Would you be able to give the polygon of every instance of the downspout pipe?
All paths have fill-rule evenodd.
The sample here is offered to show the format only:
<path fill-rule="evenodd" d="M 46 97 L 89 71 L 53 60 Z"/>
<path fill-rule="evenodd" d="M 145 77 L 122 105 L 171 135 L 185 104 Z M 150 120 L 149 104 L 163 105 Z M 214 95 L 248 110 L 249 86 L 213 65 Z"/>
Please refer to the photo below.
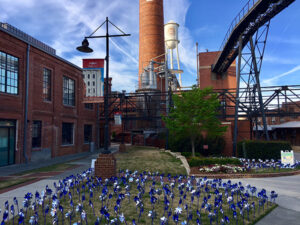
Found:
<path fill-rule="evenodd" d="M 26 64 L 26 69 L 25 92 L 25 96 L 24 113 L 24 129 L 23 134 L 24 132 L 23 139 L 23 156 L 25 160 L 25 163 L 28 163 L 27 148 L 27 140 L 28 128 L 27 130 L 28 124 L 28 101 L 29 77 L 29 67 L 30 59 L 29 61 L 30 53 L 30 46 L 28 43 L 27 47 Z"/>

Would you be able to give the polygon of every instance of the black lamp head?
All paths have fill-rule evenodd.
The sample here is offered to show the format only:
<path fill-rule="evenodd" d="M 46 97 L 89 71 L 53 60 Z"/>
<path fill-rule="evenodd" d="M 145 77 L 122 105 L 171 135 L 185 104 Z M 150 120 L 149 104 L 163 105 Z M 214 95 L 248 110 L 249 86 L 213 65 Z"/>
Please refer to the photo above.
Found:
<path fill-rule="evenodd" d="M 77 47 L 76 49 L 81 52 L 88 53 L 94 52 L 92 51 L 94 50 L 89 47 L 89 43 L 86 37 L 82 42 L 82 46 Z"/>

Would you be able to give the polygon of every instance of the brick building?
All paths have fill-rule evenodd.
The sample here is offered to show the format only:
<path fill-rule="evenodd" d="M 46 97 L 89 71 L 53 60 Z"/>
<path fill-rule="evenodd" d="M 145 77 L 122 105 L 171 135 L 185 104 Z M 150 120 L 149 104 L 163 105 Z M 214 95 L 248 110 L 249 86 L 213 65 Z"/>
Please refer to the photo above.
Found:
<path fill-rule="evenodd" d="M 86 96 L 89 97 L 103 97 L 104 95 L 104 59 L 83 59 L 83 75 L 86 88 Z"/>
<path fill-rule="evenodd" d="M 274 116 L 266 117 L 267 126 L 269 134 L 271 140 L 276 140 L 289 141 L 293 145 L 300 146 L 300 117 L 296 114 L 300 112 L 300 101 L 296 101 L 292 102 L 282 102 L 281 107 L 269 111 L 274 112 Z M 258 126 L 254 125 L 253 129 L 255 138 L 256 137 L 259 139 L 264 139 L 263 130 L 263 124 L 262 119 L 260 116 L 258 119 Z M 281 114 L 286 114 L 289 116 L 277 116 Z"/>
<path fill-rule="evenodd" d="M 220 53 L 218 50 L 214 52 L 202 52 L 198 54 L 199 66 L 198 81 L 198 85 L 200 88 L 211 87 L 214 89 L 236 89 L 236 61 L 233 62 L 228 69 L 224 74 L 217 74 L 211 71 L 212 66 L 216 61 Z M 233 147 L 232 143 L 233 139 L 234 122 L 232 117 L 232 119 L 227 119 L 222 121 L 223 126 L 227 126 L 227 132 L 223 135 L 226 142 L 226 145 L 224 150 L 224 154 L 231 156 Z M 250 122 L 247 120 L 238 120 L 238 141 L 246 139 L 250 139 Z M 234 106 L 234 103 L 229 101 L 220 103 L 223 104 Z M 234 115 L 234 107 L 226 109 L 229 110 L 233 110 L 232 112 L 227 112 Z"/>
<path fill-rule="evenodd" d="M 12 26 L 4 23 L 0 23 L 0 166 L 37 160 L 77 153 L 89 150 L 89 143 L 96 141 L 96 111 L 95 107 L 86 107 L 82 101 L 84 96 L 83 90 L 84 86 L 82 74 L 82 69 L 59 57 L 55 54 L 55 50 Z"/>

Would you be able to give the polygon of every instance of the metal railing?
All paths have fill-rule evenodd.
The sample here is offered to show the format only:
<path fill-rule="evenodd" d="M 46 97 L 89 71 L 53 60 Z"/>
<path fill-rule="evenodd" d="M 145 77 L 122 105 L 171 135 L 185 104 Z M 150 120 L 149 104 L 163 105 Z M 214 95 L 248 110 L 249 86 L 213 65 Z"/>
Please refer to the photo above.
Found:
<path fill-rule="evenodd" d="M 232 21 L 227 32 L 219 50 L 220 51 L 222 51 L 230 36 L 232 32 L 236 27 L 241 20 L 246 16 L 253 7 L 259 0 L 249 0 L 246 4 L 241 10 L 238 14 Z"/>
<path fill-rule="evenodd" d="M 56 50 L 42 42 L 36 39 L 22 31 L 11 25 L 7 23 L 1 23 L 0 21 L 0 27 L 4 29 L 9 33 L 27 42 L 32 45 L 41 49 L 50 54 L 55 55 L 56 55 Z"/>

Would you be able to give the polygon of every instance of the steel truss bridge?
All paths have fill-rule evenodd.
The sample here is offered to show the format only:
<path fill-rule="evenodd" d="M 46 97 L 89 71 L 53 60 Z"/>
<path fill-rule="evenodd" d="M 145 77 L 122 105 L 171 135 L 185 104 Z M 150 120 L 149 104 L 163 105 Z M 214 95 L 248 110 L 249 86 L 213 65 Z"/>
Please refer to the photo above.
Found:
<path fill-rule="evenodd" d="M 134 93 L 118 93 L 109 95 L 109 116 L 110 120 L 114 120 L 114 113 L 122 113 L 122 119 L 127 123 L 130 121 L 152 121 L 154 126 L 149 128 L 160 128 L 161 124 L 156 122 L 161 120 L 163 115 L 173 108 L 172 99 L 172 94 L 179 94 L 184 91 L 178 91 L 176 92 L 156 92 Z M 300 85 L 294 85 L 290 86 L 283 86 L 261 87 L 261 94 L 266 118 L 267 117 L 300 117 Z M 248 95 L 250 97 L 240 97 L 240 103 L 238 107 L 238 113 L 239 117 L 251 120 L 257 123 L 258 119 L 262 117 L 256 87 L 240 89 L 243 91 L 249 91 Z M 237 102 L 236 96 L 237 94 L 237 89 L 215 89 L 213 93 L 217 93 L 220 103 L 220 111 L 219 118 L 225 120 L 233 120 L 236 114 L 235 110 Z M 100 120 L 104 120 L 104 111 L 100 111 Z M 138 129 L 138 127 L 134 126 L 124 130 Z M 252 103 L 256 101 L 256 105 Z"/>

